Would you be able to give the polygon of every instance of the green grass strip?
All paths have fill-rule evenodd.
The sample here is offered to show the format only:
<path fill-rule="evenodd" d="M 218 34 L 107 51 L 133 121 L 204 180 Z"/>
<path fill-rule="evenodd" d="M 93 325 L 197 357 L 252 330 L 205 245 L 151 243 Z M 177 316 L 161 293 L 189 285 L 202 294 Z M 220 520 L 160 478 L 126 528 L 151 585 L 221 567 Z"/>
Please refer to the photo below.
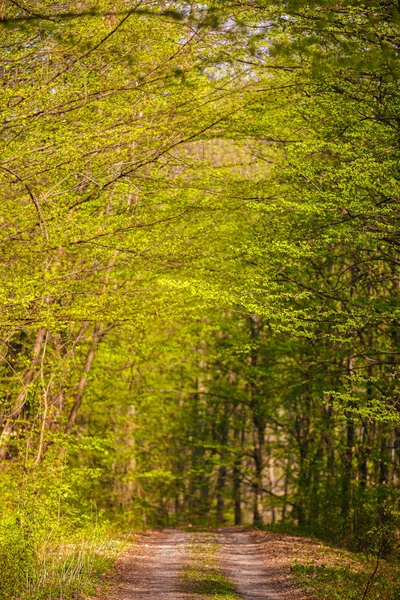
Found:
<path fill-rule="evenodd" d="M 215 599 L 222 600 L 240 600 L 240 596 L 234 584 L 223 572 L 219 566 L 218 561 L 218 544 L 215 536 L 209 535 L 204 535 L 200 544 L 197 537 L 189 547 L 190 562 L 184 566 L 183 570 L 182 585 L 182 590 L 189 595 L 192 599 L 203 600 Z"/>

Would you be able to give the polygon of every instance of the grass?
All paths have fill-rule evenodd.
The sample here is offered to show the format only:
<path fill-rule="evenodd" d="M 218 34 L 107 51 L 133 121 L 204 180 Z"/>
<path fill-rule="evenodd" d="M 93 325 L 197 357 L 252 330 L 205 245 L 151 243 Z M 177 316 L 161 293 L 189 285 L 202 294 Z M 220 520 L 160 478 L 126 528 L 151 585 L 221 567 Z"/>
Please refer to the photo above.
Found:
<path fill-rule="evenodd" d="M 362 600 L 365 596 L 365 600 L 400 600 L 400 571 L 399 564 L 382 560 L 379 563 L 378 569 L 372 578 L 377 563 L 375 558 L 323 546 L 323 558 L 300 560 L 292 567 L 292 571 L 300 585 L 313 598 L 320 600 Z M 368 585 L 368 591 L 364 597 L 364 593 Z"/>
<path fill-rule="evenodd" d="M 291 570 L 293 575 L 302 589 L 306 592 L 306 596 L 316 600 L 400 600 L 400 566 L 398 553 L 389 560 L 381 558 L 378 562 L 375 554 L 371 553 L 367 555 L 360 552 L 353 552 L 306 535 L 302 535 L 298 529 L 286 525 L 285 527 L 278 526 L 258 528 L 253 532 L 262 539 L 267 539 L 271 548 L 276 543 L 286 555 L 292 565 Z"/>
<path fill-rule="evenodd" d="M 66 600 L 84 598 L 97 592 L 102 575 L 110 570 L 118 551 L 122 544 L 113 540 L 103 531 L 95 532 L 63 541 L 57 540 L 51 535 L 38 544 L 29 544 L 29 540 L 16 538 L 9 541 L 13 543 L 4 543 L 5 539 L 0 541 L 0 567 L 0 600 L 10 600 L 14 598 L 21 600 L 47 600 L 51 599 Z"/>
<path fill-rule="evenodd" d="M 108 541 L 91 540 L 60 546 L 56 549 L 57 553 L 55 558 L 50 558 L 49 555 L 43 556 L 41 561 L 38 565 L 34 576 L 27 582 L 26 591 L 26 597 L 30 600 L 46 600 L 50 597 L 65 600 L 72 598 L 82 597 L 96 592 L 101 576 L 110 570 L 114 561 L 118 544 Z"/>
<path fill-rule="evenodd" d="M 213 599 L 224 600 L 240 600 L 240 596 L 235 586 L 218 566 L 218 558 L 217 553 L 218 545 L 214 536 L 210 534 L 204 534 L 200 544 L 197 536 L 196 543 L 192 543 L 189 548 L 190 557 L 190 561 L 183 569 L 182 587 L 183 591 L 189 595 L 189 598 L 207 600 Z"/>
<path fill-rule="evenodd" d="M 210 567 L 202 567 L 198 566 L 185 569 L 184 580 L 184 591 L 189 594 L 206 598 L 217 598 L 223 600 L 239 600 L 239 596 L 233 583 L 222 573 L 218 569 Z"/>

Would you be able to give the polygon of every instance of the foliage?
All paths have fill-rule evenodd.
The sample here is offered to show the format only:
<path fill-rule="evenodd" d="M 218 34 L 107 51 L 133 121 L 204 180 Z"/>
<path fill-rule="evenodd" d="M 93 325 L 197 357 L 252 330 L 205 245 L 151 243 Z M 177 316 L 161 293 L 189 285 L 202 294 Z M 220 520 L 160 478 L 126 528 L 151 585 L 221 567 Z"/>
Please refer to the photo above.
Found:
<path fill-rule="evenodd" d="M 398 528 L 400 457 L 398 366 L 399 333 L 398 236 L 399 7 L 393 2 L 347 0 L 207 1 L 201 3 L 150 1 L 6 2 L 0 5 L 0 48 L 3 80 L 0 178 L 1 204 L 0 450 L 1 522 L 18 568 L 5 578 L 6 595 L 18 597 L 39 567 L 47 526 L 54 526 L 53 546 L 71 538 L 76 527 L 87 540 L 96 513 L 126 529 L 168 523 L 280 522 L 367 552 L 372 530 L 389 532 L 383 554 L 393 553 Z"/>

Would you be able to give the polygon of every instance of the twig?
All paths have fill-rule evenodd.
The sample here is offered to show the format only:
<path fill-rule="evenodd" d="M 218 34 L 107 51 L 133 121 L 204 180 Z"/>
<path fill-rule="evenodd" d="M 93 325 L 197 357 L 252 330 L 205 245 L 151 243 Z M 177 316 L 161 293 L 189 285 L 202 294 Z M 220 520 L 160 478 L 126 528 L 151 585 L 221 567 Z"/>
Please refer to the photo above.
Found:
<path fill-rule="evenodd" d="M 366 597 L 372 582 L 378 570 L 380 562 L 381 554 L 385 543 L 385 539 L 383 539 L 379 548 L 379 549 L 376 562 L 375 567 L 366 584 L 363 595 L 361 599 L 361 600 L 365 600 Z"/>

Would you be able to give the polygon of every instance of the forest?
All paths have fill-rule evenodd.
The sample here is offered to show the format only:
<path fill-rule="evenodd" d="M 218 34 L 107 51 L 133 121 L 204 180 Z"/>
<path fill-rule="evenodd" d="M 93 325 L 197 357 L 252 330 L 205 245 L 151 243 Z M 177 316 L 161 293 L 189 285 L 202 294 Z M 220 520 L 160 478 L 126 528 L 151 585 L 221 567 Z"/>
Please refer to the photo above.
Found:
<path fill-rule="evenodd" d="M 400 226 L 400 4 L 395 0 L 107 0 L 0 0 L 1 145 L 0 164 L 0 600 L 36 600 L 84 598 L 93 580 L 107 571 L 131 532 L 152 528 L 248 526 L 306 536 L 392 564 L 399 560 L 400 512 Z M 384 592 L 367 598 L 400 598 L 400 580 Z M 365 598 L 332 594 L 318 598 Z"/>

